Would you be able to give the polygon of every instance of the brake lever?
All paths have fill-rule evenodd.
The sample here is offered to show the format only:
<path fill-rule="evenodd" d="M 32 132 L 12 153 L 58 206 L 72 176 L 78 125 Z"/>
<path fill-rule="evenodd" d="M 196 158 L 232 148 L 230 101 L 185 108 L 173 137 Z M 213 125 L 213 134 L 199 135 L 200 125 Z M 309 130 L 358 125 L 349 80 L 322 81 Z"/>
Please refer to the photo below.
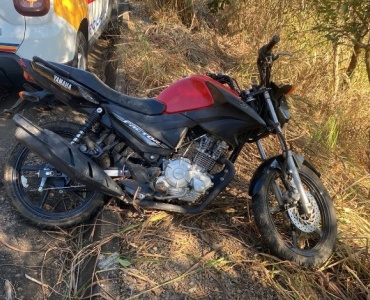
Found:
<path fill-rule="evenodd" d="M 279 52 L 275 55 L 272 56 L 272 59 L 273 61 L 278 59 L 281 56 L 293 56 L 293 53 L 291 52 L 286 51 L 283 51 Z"/>
<path fill-rule="evenodd" d="M 278 52 L 277 55 L 282 56 L 293 56 L 293 53 L 292 52 L 284 51 L 280 51 L 282 52 Z"/>

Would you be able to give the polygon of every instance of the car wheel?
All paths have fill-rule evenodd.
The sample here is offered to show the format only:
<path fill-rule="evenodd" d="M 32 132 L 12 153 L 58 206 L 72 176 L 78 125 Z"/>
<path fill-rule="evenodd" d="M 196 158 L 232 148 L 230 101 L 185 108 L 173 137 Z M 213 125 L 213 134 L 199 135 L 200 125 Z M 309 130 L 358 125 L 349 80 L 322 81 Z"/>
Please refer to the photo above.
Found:
<path fill-rule="evenodd" d="M 85 36 L 80 30 L 77 35 L 76 46 L 76 55 L 74 63 L 74 67 L 76 67 L 79 69 L 83 70 L 87 70 L 88 60 L 88 52 L 87 41 Z"/>

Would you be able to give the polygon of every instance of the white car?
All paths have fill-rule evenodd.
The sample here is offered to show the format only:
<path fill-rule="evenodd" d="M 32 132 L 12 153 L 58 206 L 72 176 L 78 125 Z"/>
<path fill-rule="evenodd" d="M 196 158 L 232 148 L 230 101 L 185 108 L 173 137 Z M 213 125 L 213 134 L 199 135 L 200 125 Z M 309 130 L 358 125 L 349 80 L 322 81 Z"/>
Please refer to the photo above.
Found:
<path fill-rule="evenodd" d="M 22 70 L 18 64 L 19 58 L 32 59 L 33 56 L 38 56 L 46 60 L 70 65 L 83 69 L 87 69 L 87 55 L 90 48 L 106 27 L 113 13 L 117 8 L 117 0 L 16 0 L 12 1 L 0 0 L 0 85 L 17 86 L 23 83 Z"/>

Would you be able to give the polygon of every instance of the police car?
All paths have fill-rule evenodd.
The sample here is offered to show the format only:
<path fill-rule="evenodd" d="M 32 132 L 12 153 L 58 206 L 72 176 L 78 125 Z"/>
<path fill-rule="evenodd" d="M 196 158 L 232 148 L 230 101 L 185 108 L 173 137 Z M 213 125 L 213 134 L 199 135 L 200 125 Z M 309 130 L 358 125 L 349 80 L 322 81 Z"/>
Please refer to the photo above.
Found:
<path fill-rule="evenodd" d="M 23 83 L 22 71 L 18 63 L 20 57 L 30 59 L 34 56 L 38 56 L 46 60 L 67 64 L 82 69 L 87 69 L 87 55 L 90 48 L 106 27 L 113 13 L 117 8 L 117 0 L 20 0 L 6 1 L 2 0 L 0 12 L 0 85 L 11 86 L 18 86 Z"/>

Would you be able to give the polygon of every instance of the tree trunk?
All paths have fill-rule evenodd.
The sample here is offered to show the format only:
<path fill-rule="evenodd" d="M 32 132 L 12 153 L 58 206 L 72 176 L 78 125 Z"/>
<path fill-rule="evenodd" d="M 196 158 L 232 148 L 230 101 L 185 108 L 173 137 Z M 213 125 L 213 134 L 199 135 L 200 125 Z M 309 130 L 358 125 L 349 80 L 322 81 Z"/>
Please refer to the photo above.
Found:
<path fill-rule="evenodd" d="M 370 47 L 366 47 L 368 48 L 365 48 L 365 62 L 368 78 L 370 84 Z"/>
<path fill-rule="evenodd" d="M 353 48 L 353 50 L 350 62 L 346 71 L 346 75 L 347 75 L 350 80 L 353 75 L 357 66 L 359 56 L 361 52 L 361 47 L 357 44 L 355 44 Z"/>
<path fill-rule="evenodd" d="M 336 99 L 338 94 L 340 81 L 339 74 L 339 47 L 337 43 L 334 43 L 333 46 L 333 53 L 334 57 L 333 68 L 334 86 L 334 89 L 333 98 Z"/>

